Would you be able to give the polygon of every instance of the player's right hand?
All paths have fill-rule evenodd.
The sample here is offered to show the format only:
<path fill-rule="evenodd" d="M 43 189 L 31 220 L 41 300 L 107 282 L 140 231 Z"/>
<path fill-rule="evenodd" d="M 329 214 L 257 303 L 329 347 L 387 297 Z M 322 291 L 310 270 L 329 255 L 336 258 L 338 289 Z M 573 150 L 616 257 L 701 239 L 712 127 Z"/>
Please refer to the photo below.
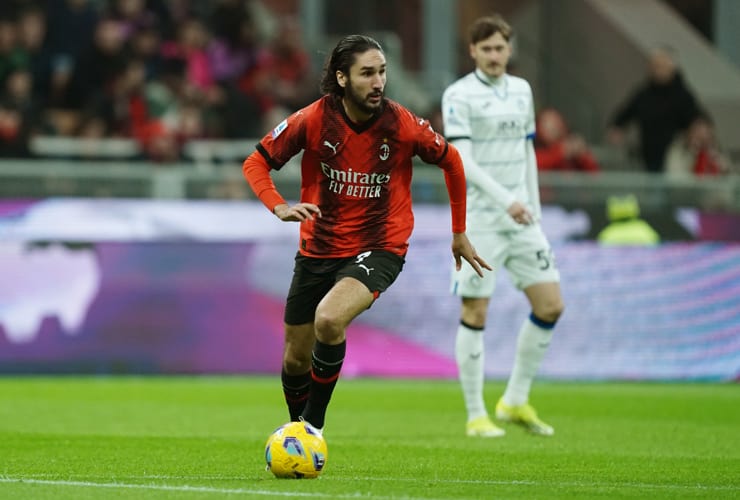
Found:
<path fill-rule="evenodd" d="M 466 233 L 453 233 L 452 250 L 456 265 L 455 266 L 457 271 L 460 271 L 462 267 L 462 259 L 464 258 L 474 269 L 480 277 L 484 276 L 482 269 L 491 270 L 493 269 L 483 258 L 479 256 L 467 237 Z"/>
<path fill-rule="evenodd" d="M 321 217 L 321 212 L 318 206 L 314 204 L 301 202 L 291 206 L 287 204 L 281 204 L 274 207 L 273 211 L 276 216 L 283 221 L 297 221 L 302 222 L 308 220 L 312 220 L 316 217 Z"/>

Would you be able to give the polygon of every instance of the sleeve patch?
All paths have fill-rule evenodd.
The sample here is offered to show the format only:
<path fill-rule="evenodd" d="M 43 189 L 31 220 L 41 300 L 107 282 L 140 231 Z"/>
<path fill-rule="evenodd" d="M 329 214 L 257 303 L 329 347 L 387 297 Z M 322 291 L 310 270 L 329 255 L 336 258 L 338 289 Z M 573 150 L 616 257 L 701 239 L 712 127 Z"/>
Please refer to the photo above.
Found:
<path fill-rule="evenodd" d="M 285 119 L 277 125 L 272 131 L 270 136 L 274 139 L 278 137 L 287 127 L 288 123 L 287 124 L 287 119 Z"/>

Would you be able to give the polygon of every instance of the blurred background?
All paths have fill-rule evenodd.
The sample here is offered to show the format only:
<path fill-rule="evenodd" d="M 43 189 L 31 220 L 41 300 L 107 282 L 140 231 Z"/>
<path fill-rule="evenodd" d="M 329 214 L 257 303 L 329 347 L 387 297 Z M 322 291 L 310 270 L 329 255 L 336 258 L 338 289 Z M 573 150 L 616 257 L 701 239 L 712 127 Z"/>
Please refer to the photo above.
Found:
<path fill-rule="evenodd" d="M 740 374 L 740 36 L 740 3 L 733 0 L 368 0 L 360 3 L 327 0 L 3 0 L 0 6 L 0 373 L 279 373 L 283 304 L 296 248 L 296 226 L 278 224 L 255 199 L 241 173 L 241 163 L 261 137 L 285 117 L 318 97 L 318 83 L 325 57 L 342 35 L 360 32 L 375 36 L 385 49 L 389 65 L 387 93 L 441 130 L 439 103 L 444 87 L 474 68 L 468 54 L 467 27 L 476 17 L 498 11 L 514 26 L 514 54 L 509 70 L 531 82 L 538 112 L 537 145 L 545 227 L 558 255 L 567 310 L 542 372 L 545 377 L 583 379 L 688 379 L 737 380 Z M 391 291 L 353 327 L 347 375 L 453 377 L 457 304 L 448 294 L 449 215 L 443 178 L 437 168 L 418 164 L 413 185 L 417 222 L 406 269 Z M 696 113 L 670 127 L 656 164 L 642 154 L 646 133 L 657 132 L 654 124 L 641 122 L 630 101 L 643 87 L 661 87 L 660 78 L 681 82 L 696 102 Z M 518 320 L 527 312 L 520 296 L 503 277 L 487 347 L 490 377 L 508 374 Z M 610 223 L 625 217 L 642 219 L 660 235 L 658 245 L 607 245 L 599 236 Z M 285 197 L 298 198 L 298 157 L 274 177 Z"/>

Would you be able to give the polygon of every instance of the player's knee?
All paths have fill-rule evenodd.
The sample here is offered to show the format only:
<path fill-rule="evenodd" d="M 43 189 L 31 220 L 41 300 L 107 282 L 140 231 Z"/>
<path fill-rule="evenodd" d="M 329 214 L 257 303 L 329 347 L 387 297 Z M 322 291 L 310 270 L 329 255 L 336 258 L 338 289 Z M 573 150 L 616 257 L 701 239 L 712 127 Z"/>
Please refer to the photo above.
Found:
<path fill-rule="evenodd" d="M 285 341 L 283 351 L 283 365 L 288 374 L 300 374 L 305 373 L 310 368 L 311 360 L 311 354 L 315 340 L 314 327 L 312 323 L 307 323 L 300 325 L 286 325 L 285 334 Z"/>
<path fill-rule="evenodd" d="M 558 298 L 558 299 L 549 300 L 533 308 L 534 315 L 538 318 L 549 323 L 555 323 L 559 319 L 563 312 L 565 307 L 562 299 Z"/>
<path fill-rule="evenodd" d="M 343 340 L 345 329 L 345 325 L 341 318 L 326 309 L 319 309 L 316 311 L 315 322 L 316 339 L 324 343 L 331 344 L 335 344 Z"/>
<path fill-rule="evenodd" d="M 475 299 L 464 299 L 462 303 L 461 314 L 461 320 L 466 324 L 472 327 L 483 328 L 486 322 L 488 307 L 488 302 L 483 300 Z"/>
<path fill-rule="evenodd" d="M 286 373 L 293 375 L 306 373 L 311 367 L 311 351 L 306 352 L 286 350 L 283 357 L 283 367 Z"/>

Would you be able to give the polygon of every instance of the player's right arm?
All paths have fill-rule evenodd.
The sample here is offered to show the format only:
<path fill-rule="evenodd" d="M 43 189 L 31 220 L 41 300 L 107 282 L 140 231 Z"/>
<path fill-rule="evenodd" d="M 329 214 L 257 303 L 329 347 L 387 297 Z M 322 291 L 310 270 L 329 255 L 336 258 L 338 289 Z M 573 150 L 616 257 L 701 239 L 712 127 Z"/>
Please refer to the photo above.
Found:
<path fill-rule="evenodd" d="M 280 219 L 284 221 L 299 221 L 312 220 L 314 216 L 321 216 L 319 207 L 314 204 L 301 202 L 290 206 L 278 191 L 269 173 L 270 169 L 269 164 L 259 151 L 255 151 L 243 162 L 243 173 L 253 191 L 266 207 Z"/>
<path fill-rule="evenodd" d="M 278 191 L 270 174 L 271 169 L 279 169 L 305 146 L 305 120 L 310 112 L 307 107 L 289 117 L 278 125 L 258 143 L 256 150 L 249 155 L 243 164 L 243 174 L 253 191 L 266 207 L 280 219 L 284 221 L 301 221 L 311 220 L 316 216 L 321 216 L 319 207 L 312 203 L 300 202 L 294 205 L 289 205 Z"/>

